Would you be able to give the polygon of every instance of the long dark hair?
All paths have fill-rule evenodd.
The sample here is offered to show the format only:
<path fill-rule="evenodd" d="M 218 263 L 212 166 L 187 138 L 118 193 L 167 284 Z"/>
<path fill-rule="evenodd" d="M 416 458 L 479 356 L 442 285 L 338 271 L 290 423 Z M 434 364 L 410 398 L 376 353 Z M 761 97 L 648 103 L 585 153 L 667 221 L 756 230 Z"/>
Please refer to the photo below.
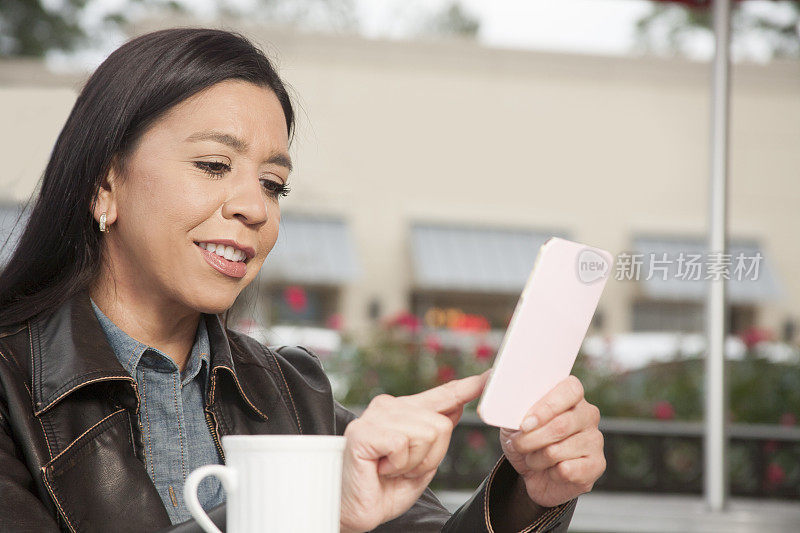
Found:
<path fill-rule="evenodd" d="M 286 87 L 264 53 L 240 33 L 206 28 L 174 28 L 152 32 L 130 40 L 112 53 L 87 80 L 55 144 L 42 179 L 41 188 L 14 253 L 0 275 L 0 326 L 16 324 L 53 310 L 73 295 L 89 287 L 99 272 L 101 255 L 100 232 L 92 214 L 101 182 L 112 165 L 124 175 L 125 162 L 148 127 L 172 107 L 201 90 L 228 79 L 242 79 L 270 89 L 276 94 L 283 109 L 290 139 L 294 129 L 294 112 Z"/>

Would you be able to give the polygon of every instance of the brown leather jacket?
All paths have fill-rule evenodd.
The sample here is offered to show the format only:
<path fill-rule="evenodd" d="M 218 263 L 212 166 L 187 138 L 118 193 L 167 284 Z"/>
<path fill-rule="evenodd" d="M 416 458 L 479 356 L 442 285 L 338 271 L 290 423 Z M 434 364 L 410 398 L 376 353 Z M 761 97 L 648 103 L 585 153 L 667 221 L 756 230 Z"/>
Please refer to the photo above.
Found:
<path fill-rule="evenodd" d="M 144 467 L 141 433 L 138 422 L 139 397 L 135 381 L 118 362 L 94 314 L 86 293 L 80 293 L 58 308 L 53 314 L 0 330 L 0 531 L 153 531 L 157 530 L 200 531 L 192 522 L 172 527 L 163 504 Z M 217 316 L 206 315 L 209 339 L 214 349 L 204 411 L 216 444 L 226 434 L 340 434 L 355 415 L 335 402 L 318 358 L 300 346 L 271 349 L 240 333 L 224 330 Z M 380 526 L 376 531 L 566 531 L 577 499 L 540 513 L 518 496 L 523 486 L 507 461 L 503 457 L 472 496 L 452 517 L 428 488 L 408 512 Z M 215 509 L 211 517 L 224 523 L 224 504 Z"/>

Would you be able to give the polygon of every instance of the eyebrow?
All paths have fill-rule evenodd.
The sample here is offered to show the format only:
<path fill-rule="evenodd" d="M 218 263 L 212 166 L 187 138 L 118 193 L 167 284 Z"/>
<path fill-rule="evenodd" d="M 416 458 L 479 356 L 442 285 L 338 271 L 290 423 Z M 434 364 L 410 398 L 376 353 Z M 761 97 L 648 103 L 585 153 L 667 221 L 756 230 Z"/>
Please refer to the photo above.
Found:
<path fill-rule="evenodd" d="M 194 133 L 185 139 L 188 142 L 194 142 L 206 140 L 211 140 L 229 146 L 239 153 L 243 153 L 247 151 L 249 147 L 248 143 L 242 139 L 230 134 L 218 131 L 209 130 Z M 291 172 L 293 167 L 289 154 L 278 152 L 271 155 L 265 162 L 282 166 L 286 168 Z"/>

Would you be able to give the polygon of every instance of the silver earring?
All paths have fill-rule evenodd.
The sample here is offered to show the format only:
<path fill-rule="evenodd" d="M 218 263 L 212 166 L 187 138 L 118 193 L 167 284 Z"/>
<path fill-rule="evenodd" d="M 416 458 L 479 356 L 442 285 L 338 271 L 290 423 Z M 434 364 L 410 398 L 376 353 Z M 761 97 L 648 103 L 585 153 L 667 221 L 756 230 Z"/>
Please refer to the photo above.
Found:
<path fill-rule="evenodd" d="M 100 232 L 107 233 L 108 233 L 109 230 L 106 225 L 106 212 L 104 212 L 100 215 L 99 224 L 99 228 Z"/>

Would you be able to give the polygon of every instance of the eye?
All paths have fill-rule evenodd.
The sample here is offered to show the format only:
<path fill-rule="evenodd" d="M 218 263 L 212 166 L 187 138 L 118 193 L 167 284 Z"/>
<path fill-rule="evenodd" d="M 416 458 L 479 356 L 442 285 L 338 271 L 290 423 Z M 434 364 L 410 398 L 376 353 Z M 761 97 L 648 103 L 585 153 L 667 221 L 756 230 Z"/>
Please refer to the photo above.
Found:
<path fill-rule="evenodd" d="M 290 191 L 290 188 L 284 184 L 272 180 L 266 179 L 261 179 L 262 186 L 271 196 L 275 198 L 282 197 L 286 197 Z"/>
<path fill-rule="evenodd" d="M 225 163 L 221 162 L 209 161 L 193 161 L 194 165 L 201 170 L 210 175 L 215 176 L 220 176 L 226 172 L 230 171 L 231 167 Z"/>

